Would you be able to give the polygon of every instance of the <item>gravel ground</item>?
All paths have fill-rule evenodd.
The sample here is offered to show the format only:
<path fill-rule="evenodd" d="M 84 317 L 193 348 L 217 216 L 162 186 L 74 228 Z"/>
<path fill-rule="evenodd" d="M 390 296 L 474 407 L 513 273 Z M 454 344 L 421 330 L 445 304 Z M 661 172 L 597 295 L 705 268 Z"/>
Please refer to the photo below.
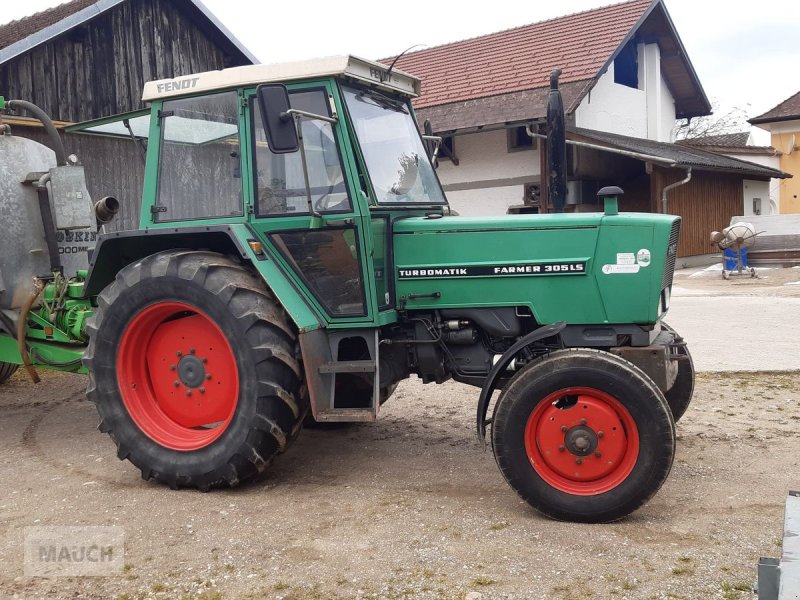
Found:
<path fill-rule="evenodd" d="M 261 481 L 237 489 L 210 492 L 174 491 L 141 480 L 132 464 L 117 461 L 111 440 L 96 430 L 96 412 L 83 396 L 85 377 L 47 373 L 36 387 L 20 372 L 0 388 L 0 504 L 0 598 L 274 598 L 297 599 L 344 598 L 722 598 L 750 598 L 758 556 L 780 556 L 784 494 L 799 485 L 796 458 L 800 453 L 800 379 L 795 372 L 700 373 L 694 402 L 678 427 L 678 450 L 670 479 L 649 504 L 620 523 L 592 526 L 555 522 L 542 518 L 517 498 L 501 477 L 490 452 L 479 447 L 474 434 L 475 389 L 453 383 L 424 386 L 417 380 L 405 381 L 385 407 L 379 422 L 327 430 L 307 430 Z M 32 578 L 23 576 L 23 528 L 32 525 L 118 525 L 125 529 L 125 568 L 121 576 L 98 578 Z M 687 276 L 686 289 L 707 289 Z M 681 330 L 691 342 L 697 331 Z"/>
<path fill-rule="evenodd" d="M 728 281 L 722 280 L 720 264 L 704 269 L 684 269 L 676 272 L 668 320 L 689 342 L 697 369 L 707 371 L 788 370 L 800 368 L 797 350 L 797 342 L 800 334 L 800 268 L 776 269 L 758 268 L 758 279 L 747 277 L 733 277 Z"/>

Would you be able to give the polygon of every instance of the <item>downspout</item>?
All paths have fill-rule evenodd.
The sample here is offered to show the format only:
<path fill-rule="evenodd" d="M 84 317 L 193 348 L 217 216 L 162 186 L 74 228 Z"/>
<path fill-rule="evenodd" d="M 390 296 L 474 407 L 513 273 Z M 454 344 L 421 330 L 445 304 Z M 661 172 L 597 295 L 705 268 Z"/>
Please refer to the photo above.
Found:
<path fill-rule="evenodd" d="M 672 190 L 676 188 L 686 184 L 691 180 L 692 176 L 692 167 L 688 167 L 686 171 L 686 177 L 681 180 L 668 185 L 663 188 L 662 195 L 662 214 L 667 214 L 667 193 Z"/>

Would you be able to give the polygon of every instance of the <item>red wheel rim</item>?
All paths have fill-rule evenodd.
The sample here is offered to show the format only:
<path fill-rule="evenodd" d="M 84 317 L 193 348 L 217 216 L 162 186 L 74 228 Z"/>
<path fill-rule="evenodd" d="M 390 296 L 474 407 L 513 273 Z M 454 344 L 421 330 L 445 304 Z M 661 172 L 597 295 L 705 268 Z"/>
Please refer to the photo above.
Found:
<path fill-rule="evenodd" d="M 539 403 L 528 419 L 525 430 L 525 449 L 532 466 L 542 479 L 558 490 L 569 494 L 585 496 L 601 494 L 614 489 L 628 477 L 636 464 L 639 452 L 638 428 L 628 410 L 613 396 L 593 388 L 576 387 L 562 389 L 549 395 Z"/>
<path fill-rule="evenodd" d="M 119 343 L 117 359 L 117 374 L 121 397 L 130 417 L 147 436 L 160 445 L 174 450 L 191 451 L 207 446 L 222 435 L 232 420 L 238 401 L 238 371 L 234 354 L 223 332 L 210 317 L 193 306 L 180 302 L 164 302 L 151 305 L 140 312 L 127 324 Z"/>

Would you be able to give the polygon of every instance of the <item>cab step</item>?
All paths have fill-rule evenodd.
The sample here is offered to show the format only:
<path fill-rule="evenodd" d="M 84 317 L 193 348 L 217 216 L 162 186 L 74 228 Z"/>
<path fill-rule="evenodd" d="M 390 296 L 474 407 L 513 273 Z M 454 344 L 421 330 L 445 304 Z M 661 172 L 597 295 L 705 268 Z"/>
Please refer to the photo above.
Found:
<path fill-rule="evenodd" d="M 344 373 L 376 373 L 376 365 L 374 361 L 368 360 L 355 360 L 353 361 L 333 361 L 327 362 L 319 366 L 318 370 L 321 374 Z"/>
<path fill-rule="evenodd" d="M 336 408 L 319 411 L 314 419 L 319 422 L 371 422 L 377 420 L 377 415 L 371 407 L 369 408 Z"/>

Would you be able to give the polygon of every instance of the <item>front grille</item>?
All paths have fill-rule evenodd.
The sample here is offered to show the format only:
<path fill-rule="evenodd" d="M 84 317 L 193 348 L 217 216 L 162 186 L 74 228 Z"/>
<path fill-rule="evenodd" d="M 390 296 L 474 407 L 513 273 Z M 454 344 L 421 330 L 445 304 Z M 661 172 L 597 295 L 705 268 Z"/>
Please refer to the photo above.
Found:
<path fill-rule="evenodd" d="M 667 252 L 661 289 L 663 290 L 672 284 L 676 261 L 681 221 L 678 217 L 673 223 L 667 247 Z"/>

